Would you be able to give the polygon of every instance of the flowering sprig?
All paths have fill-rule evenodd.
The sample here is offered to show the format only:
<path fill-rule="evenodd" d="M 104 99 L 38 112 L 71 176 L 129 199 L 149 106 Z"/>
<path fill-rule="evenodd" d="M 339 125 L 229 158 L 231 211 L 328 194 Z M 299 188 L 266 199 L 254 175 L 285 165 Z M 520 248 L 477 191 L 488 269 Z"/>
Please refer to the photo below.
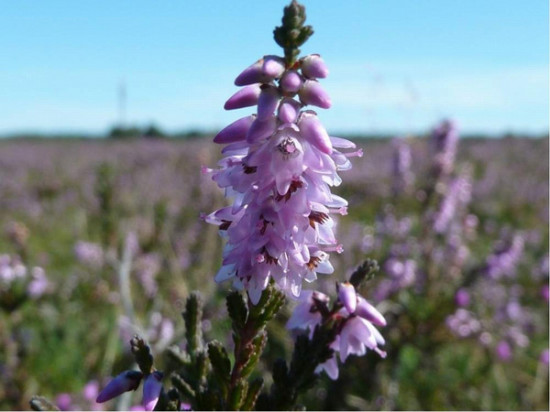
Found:
<path fill-rule="evenodd" d="M 231 110 L 257 105 L 257 113 L 239 119 L 222 130 L 214 137 L 214 142 L 227 145 L 221 152 L 226 156 L 218 163 L 221 169 L 211 170 L 213 179 L 233 200 L 233 204 L 203 217 L 206 221 L 219 227 L 220 233 L 227 241 L 223 255 L 223 264 L 215 278 L 217 282 L 232 280 L 235 287 L 247 290 L 253 304 L 258 303 L 262 292 L 272 280 L 285 294 L 298 298 L 304 281 L 311 282 L 317 278 L 317 273 L 333 273 L 329 258 L 329 252 L 342 250 L 333 232 L 334 222 L 330 214 L 347 214 L 347 200 L 331 193 L 330 187 L 342 183 L 337 172 L 351 168 L 349 157 L 362 155 L 361 150 L 345 153 L 336 149 L 355 149 L 355 144 L 345 139 L 330 137 L 314 111 L 304 109 L 308 104 L 327 109 L 331 106 L 331 99 L 316 80 L 328 76 L 326 65 L 319 55 L 310 55 L 296 60 L 298 48 L 312 32 L 309 26 L 303 26 L 305 10 L 295 1 L 285 9 L 282 26 L 274 30 L 277 41 L 285 50 L 285 57 L 267 55 L 243 71 L 235 80 L 235 84 L 244 87 L 229 98 L 224 107 Z"/>

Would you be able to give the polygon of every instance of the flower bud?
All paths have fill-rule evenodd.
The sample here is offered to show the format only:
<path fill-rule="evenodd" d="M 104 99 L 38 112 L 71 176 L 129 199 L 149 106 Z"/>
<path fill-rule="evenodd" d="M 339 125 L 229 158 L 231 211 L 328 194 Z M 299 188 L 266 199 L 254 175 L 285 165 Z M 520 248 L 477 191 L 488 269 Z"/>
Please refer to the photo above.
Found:
<path fill-rule="evenodd" d="M 300 99 L 303 104 L 309 104 L 326 109 L 331 108 L 331 100 L 329 96 L 326 92 L 320 85 L 317 81 L 311 80 L 307 80 L 299 91 L 299 95 Z"/>
<path fill-rule="evenodd" d="M 265 77 L 262 70 L 263 63 L 263 59 L 261 59 L 256 62 L 244 70 L 235 80 L 234 84 L 237 86 L 244 86 L 256 83 L 259 83 L 263 81 Z"/>
<path fill-rule="evenodd" d="M 357 297 L 355 289 L 353 285 L 348 282 L 339 284 L 339 299 L 349 313 L 352 314 L 355 312 L 357 304 Z"/>
<path fill-rule="evenodd" d="M 470 302 L 470 298 L 469 294 L 467 290 L 463 288 L 461 288 L 456 292 L 455 297 L 455 302 L 457 306 L 463 307 L 468 306 Z"/>
<path fill-rule="evenodd" d="M 99 394 L 96 400 L 97 403 L 102 403 L 110 400 L 122 394 L 122 393 L 137 389 L 143 376 L 142 372 L 136 371 L 125 371 L 120 374 L 110 381 L 107 385 Z"/>
<path fill-rule="evenodd" d="M 279 106 L 278 115 L 279 120 L 283 123 L 293 123 L 296 121 L 301 105 L 296 101 L 290 98 L 284 98 Z"/>
<path fill-rule="evenodd" d="M 355 311 L 356 315 L 364 319 L 369 321 L 374 324 L 380 326 L 386 326 L 386 321 L 381 313 L 373 306 L 362 297 L 358 297 L 358 302 L 357 307 Z"/>
<path fill-rule="evenodd" d="M 264 120 L 273 114 L 277 107 L 280 97 L 278 90 L 272 86 L 262 86 L 261 92 L 259 96 L 258 103 L 258 109 L 257 113 L 260 120 Z"/>
<path fill-rule="evenodd" d="M 305 57 L 302 61 L 301 69 L 304 75 L 309 78 L 323 78 L 327 77 L 328 73 L 328 69 L 325 64 L 322 58 L 317 54 L 313 54 Z"/>
<path fill-rule="evenodd" d="M 232 143 L 240 141 L 245 140 L 250 128 L 256 117 L 255 115 L 250 115 L 237 120 L 224 128 L 214 137 L 213 142 L 220 144 L 225 144 Z"/>
<path fill-rule="evenodd" d="M 258 118 L 251 124 L 251 125 L 246 136 L 247 143 L 253 143 L 259 140 L 264 139 L 270 136 L 275 132 L 276 128 L 276 120 L 275 115 L 263 120 Z"/>
<path fill-rule="evenodd" d="M 310 143 L 326 154 L 332 154 L 332 145 L 330 139 L 326 130 L 313 111 L 304 111 L 300 116 L 298 122 L 298 126 L 300 130 L 300 134 Z"/>
<path fill-rule="evenodd" d="M 296 93 L 301 87 L 303 83 L 302 77 L 298 73 L 297 71 L 293 70 L 287 70 L 283 75 L 280 82 L 280 85 L 284 93 Z"/>
<path fill-rule="evenodd" d="M 226 102 L 224 106 L 224 110 L 229 110 L 238 109 L 255 105 L 258 101 L 260 94 L 261 90 L 258 84 L 247 86 L 241 89 L 231 96 Z"/>
<path fill-rule="evenodd" d="M 262 67 L 262 71 L 264 75 L 271 79 L 277 78 L 281 77 L 285 70 L 285 66 L 284 61 L 281 57 L 270 55 L 268 56 L 264 56 L 264 59 Z"/>
<path fill-rule="evenodd" d="M 161 381 L 163 377 L 162 373 L 158 371 L 154 371 L 154 372 L 148 375 L 144 383 L 143 390 L 143 399 L 142 403 L 146 411 L 153 411 L 158 401 L 160 394 L 162 390 L 162 385 Z"/>

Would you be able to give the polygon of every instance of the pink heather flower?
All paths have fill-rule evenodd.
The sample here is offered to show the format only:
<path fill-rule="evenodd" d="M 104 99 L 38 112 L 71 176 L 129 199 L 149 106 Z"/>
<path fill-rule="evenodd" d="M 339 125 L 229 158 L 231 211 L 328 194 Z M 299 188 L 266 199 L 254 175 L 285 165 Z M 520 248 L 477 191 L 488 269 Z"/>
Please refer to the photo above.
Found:
<path fill-rule="evenodd" d="M 339 299 L 349 313 L 354 313 L 356 309 L 357 305 L 357 297 L 355 289 L 353 285 L 348 282 L 339 284 Z"/>
<path fill-rule="evenodd" d="M 302 59 L 302 71 L 305 76 L 309 78 L 326 78 L 328 75 L 328 69 L 319 54 L 313 54 L 307 56 Z"/>
<path fill-rule="evenodd" d="M 286 325 L 286 329 L 309 329 L 312 333 L 316 325 L 317 325 L 322 321 L 321 313 L 317 310 L 315 301 L 326 304 L 328 304 L 329 300 L 328 296 L 320 292 L 309 290 L 304 290 L 300 297 L 300 302 L 294 310 Z"/>
<path fill-rule="evenodd" d="M 451 120 L 445 120 L 432 131 L 431 140 L 432 155 L 434 160 L 434 170 L 436 174 L 443 174 L 447 175 L 453 171 L 459 135 L 457 125 Z"/>
<path fill-rule="evenodd" d="M 381 313 L 360 296 L 355 295 L 355 290 L 352 290 L 356 300 L 356 307 L 353 315 L 345 307 L 339 310 L 335 316 L 345 319 L 342 329 L 330 346 L 335 352 L 334 356 L 316 368 L 317 374 L 324 370 L 330 378 L 334 380 L 338 378 L 337 353 L 342 363 L 350 355 L 362 356 L 369 350 L 373 350 L 384 358 L 387 354 L 379 348 L 385 344 L 384 339 L 372 323 L 385 327 L 386 322 Z M 294 330 L 299 329 L 308 331 L 311 339 L 316 326 L 322 322 L 323 318 L 318 306 L 328 304 L 329 298 L 320 292 L 304 291 L 300 297 L 299 302 L 286 325 L 287 329 Z M 348 294 L 351 298 L 352 293 L 341 285 L 339 295 L 340 300 L 348 301 Z"/>
<path fill-rule="evenodd" d="M 550 350 L 546 349 L 541 352 L 539 360 L 540 360 L 540 362 L 547 366 L 549 365 L 549 351 Z"/>
<path fill-rule="evenodd" d="M 470 301 L 470 296 L 467 290 L 463 288 L 461 288 L 456 292 L 455 297 L 455 302 L 457 306 L 464 307 L 469 305 Z"/>
<path fill-rule="evenodd" d="M 154 371 L 153 373 L 149 374 L 145 380 L 143 388 L 143 399 L 142 403 L 146 411 L 150 411 L 154 410 L 159 398 L 160 394 L 162 390 L 162 384 L 161 382 L 163 375 L 160 371 Z"/>
<path fill-rule="evenodd" d="M 314 112 L 302 108 L 305 103 L 328 108 L 331 100 L 315 80 L 303 80 L 324 77 L 328 72 L 319 56 L 313 55 L 300 60 L 290 68 L 286 67 L 282 58 L 275 56 L 266 56 L 248 68 L 236 78 L 235 85 L 245 86 L 246 92 L 237 92 L 225 105 L 234 108 L 237 96 L 246 95 L 248 103 L 254 101 L 258 89 L 257 113 L 240 119 L 223 129 L 214 139 L 215 143 L 228 144 L 222 151 L 225 157 L 218 163 L 219 169 L 212 172 L 212 178 L 234 202 L 231 206 L 220 209 L 203 218 L 208 222 L 219 226 L 220 233 L 227 241 L 223 254 L 223 263 L 215 278 L 217 282 L 232 280 L 236 287 L 246 289 L 253 303 L 257 303 L 263 291 L 271 279 L 290 296 L 300 297 L 303 281 L 312 282 L 319 273 L 329 274 L 333 272 L 329 252 L 342 250 L 334 234 L 333 213 L 340 214 L 347 206 L 347 201 L 331 193 L 330 187 L 342 183 L 337 172 L 351 169 L 349 157 L 362 155 L 361 151 L 343 153 L 341 149 L 355 149 L 353 142 L 330 136 Z M 302 102 L 295 99 L 297 92 Z"/>
<path fill-rule="evenodd" d="M 496 353 L 499 359 L 505 362 L 510 360 L 513 356 L 512 349 L 509 343 L 505 341 L 500 341 L 497 345 L 496 349 Z"/>
<path fill-rule="evenodd" d="M 124 371 L 109 382 L 105 388 L 101 391 L 97 397 L 96 402 L 101 403 L 108 401 L 122 394 L 122 393 L 137 389 L 143 376 L 142 372 L 136 371 Z"/>
<path fill-rule="evenodd" d="M 58 395 L 57 394 L 56 401 L 57 407 L 62 411 L 68 411 L 72 409 L 72 398 L 70 394 L 68 393 L 62 393 Z"/>

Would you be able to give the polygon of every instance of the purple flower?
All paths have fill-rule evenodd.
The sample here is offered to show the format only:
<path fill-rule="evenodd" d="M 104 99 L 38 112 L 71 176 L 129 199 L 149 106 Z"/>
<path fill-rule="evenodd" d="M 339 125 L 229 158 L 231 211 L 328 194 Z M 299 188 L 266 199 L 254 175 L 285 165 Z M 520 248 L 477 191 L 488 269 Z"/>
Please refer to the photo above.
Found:
<path fill-rule="evenodd" d="M 435 217 L 434 226 L 434 230 L 439 233 L 442 233 L 446 231 L 459 210 L 469 203 L 471 196 L 471 184 L 470 179 L 466 176 L 462 175 L 452 181 L 449 186 L 446 194 L 441 203 L 440 208 Z"/>
<path fill-rule="evenodd" d="M 330 274 L 334 270 L 329 260 L 329 252 L 342 250 L 334 234 L 334 222 L 331 214 L 342 214 L 348 204 L 345 200 L 331 193 L 330 187 L 342 183 L 337 172 L 351 169 L 349 157 L 360 156 L 363 152 L 344 153 L 337 149 L 354 149 L 356 145 L 346 140 L 329 136 L 314 111 L 302 110 L 302 104 L 292 97 L 299 91 L 302 103 L 328 108 L 331 100 L 315 80 L 303 80 L 327 76 L 327 70 L 319 56 L 313 55 L 300 60 L 291 68 L 286 69 L 283 58 L 275 56 L 266 56 L 239 75 L 235 84 L 247 86 L 245 95 L 255 99 L 257 88 L 261 91 L 258 97 L 257 114 L 236 121 L 221 131 L 213 140 L 217 143 L 230 144 L 221 151 L 225 156 L 218 164 L 220 168 L 212 173 L 212 178 L 233 200 L 233 205 L 218 210 L 204 217 L 205 221 L 219 226 L 221 237 L 226 238 L 222 266 L 214 279 L 219 282 L 231 279 L 236 287 L 246 289 L 253 303 L 257 303 L 270 278 L 284 291 L 294 297 L 300 296 L 303 281 L 310 282 L 316 279 L 318 273 Z M 242 92 L 237 92 L 230 100 L 232 104 Z"/>
<path fill-rule="evenodd" d="M 38 298 L 46 292 L 49 286 L 49 282 L 47 278 L 43 269 L 39 267 L 34 267 L 31 273 L 32 279 L 27 286 L 27 291 L 30 296 L 34 298 Z"/>
<path fill-rule="evenodd" d="M 90 242 L 82 241 L 78 241 L 75 246 L 74 249 L 75 254 L 78 261 L 89 266 L 97 268 L 102 266 L 104 261 L 104 252 L 101 245 Z"/>
<path fill-rule="evenodd" d="M 515 234 L 511 240 L 499 242 L 495 247 L 494 252 L 486 259 L 486 272 L 490 279 L 499 279 L 503 277 L 510 277 L 514 276 L 516 267 L 523 253 L 524 245 L 524 238 L 522 234 Z"/>
<path fill-rule="evenodd" d="M 548 349 L 544 349 L 541 353 L 540 356 L 539 361 L 545 365 L 548 366 L 549 364 L 549 351 Z"/>
<path fill-rule="evenodd" d="M 432 152 L 434 164 L 433 165 L 434 171 L 438 176 L 442 174 L 447 175 L 452 172 L 454 166 L 454 162 L 459 136 L 456 124 L 451 120 L 445 120 L 432 131 L 431 140 Z"/>
<path fill-rule="evenodd" d="M 160 371 L 155 371 L 149 374 L 145 380 L 143 388 L 143 399 L 142 403 L 146 411 L 153 411 L 158 401 L 158 399 L 162 390 L 162 384 L 161 382 L 163 375 Z"/>
<path fill-rule="evenodd" d="M 106 387 L 101 391 L 97 397 L 96 402 L 101 403 L 108 401 L 122 394 L 122 393 L 137 389 L 143 376 L 142 372 L 136 371 L 125 371 L 118 375 L 108 383 Z"/>
<path fill-rule="evenodd" d="M 334 316 L 343 319 L 341 330 L 329 347 L 335 352 L 334 356 L 316 368 L 317 374 L 324 370 L 332 380 L 338 379 L 337 353 L 342 363 L 346 360 L 349 355 L 363 356 L 369 349 L 376 352 L 384 358 L 387 354 L 379 348 L 385 343 L 384 339 L 372 323 L 385 327 L 386 322 L 381 313 L 360 296 L 356 295 L 352 285 L 353 292 L 341 283 L 338 296 L 341 301 L 352 302 L 354 297 L 356 302 L 354 313 L 350 313 L 344 306 Z M 328 312 L 328 297 L 320 292 L 304 291 L 299 299 L 300 303 L 295 308 L 286 326 L 290 330 L 300 329 L 309 331 L 310 338 L 312 338 L 315 327 L 324 320 L 320 308 L 324 307 Z"/>
<path fill-rule="evenodd" d="M 463 288 L 461 288 L 456 292 L 455 297 L 455 302 L 457 306 L 464 307 L 469 305 L 470 301 L 470 296 L 467 290 Z"/>
<path fill-rule="evenodd" d="M 413 175 L 411 170 L 412 158 L 410 146 L 401 138 L 397 138 L 393 140 L 393 147 L 394 147 L 392 159 L 393 190 L 395 194 L 405 191 L 410 185 L 413 179 Z"/>
<path fill-rule="evenodd" d="M 325 64 L 322 58 L 317 54 L 313 54 L 307 56 L 302 59 L 302 63 L 301 65 L 303 74 L 309 78 L 326 78 L 328 75 L 328 69 Z"/>
<path fill-rule="evenodd" d="M 497 345 L 496 349 L 496 353 L 499 359 L 503 361 L 508 361 L 512 358 L 513 354 L 512 349 L 509 343 L 505 341 L 500 341 Z"/>
<path fill-rule="evenodd" d="M 68 411 L 72 409 L 72 398 L 70 394 L 68 393 L 62 393 L 56 396 L 56 403 L 59 409 L 63 411 Z"/>
<path fill-rule="evenodd" d="M 339 299 L 349 313 L 353 314 L 355 312 L 357 305 L 357 297 L 355 289 L 353 285 L 348 282 L 339 284 Z"/>

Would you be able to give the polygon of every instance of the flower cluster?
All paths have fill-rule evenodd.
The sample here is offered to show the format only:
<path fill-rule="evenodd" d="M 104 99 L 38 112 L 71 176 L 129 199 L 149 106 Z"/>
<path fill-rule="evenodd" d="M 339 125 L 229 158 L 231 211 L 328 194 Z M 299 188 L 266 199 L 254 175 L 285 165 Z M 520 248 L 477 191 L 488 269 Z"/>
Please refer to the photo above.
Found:
<path fill-rule="evenodd" d="M 46 293 L 49 287 L 49 282 L 46 276 L 44 269 L 40 267 L 34 267 L 29 271 L 27 267 L 21 261 L 18 257 L 5 254 L 0 255 L 0 297 L 6 294 L 5 301 L 13 300 L 15 294 L 20 295 L 21 293 L 26 294 L 32 298 L 37 298 Z"/>
<path fill-rule="evenodd" d="M 221 151 L 225 156 L 219 163 L 220 169 L 213 172 L 212 177 L 228 196 L 234 198 L 233 205 L 220 209 L 205 217 L 206 222 L 218 225 L 221 233 L 227 240 L 223 255 L 223 265 L 216 276 L 216 282 L 233 279 L 235 287 L 246 289 L 253 303 L 257 303 L 263 290 L 272 278 L 283 291 L 294 297 L 300 296 L 303 280 L 310 282 L 316 279 L 318 273 L 331 273 L 333 269 L 327 252 L 341 251 L 333 231 L 334 223 L 331 213 L 346 214 L 347 201 L 331 192 L 330 187 L 342 183 L 337 171 L 351 169 L 350 156 L 362 156 L 361 150 L 345 153 L 336 149 L 355 149 L 355 144 L 345 139 L 330 137 L 314 111 L 302 109 L 308 104 L 327 109 L 331 106 L 330 98 L 316 79 L 327 77 L 328 71 L 320 55 L 310 55 L 290 64 L 283 58 L 269 55 L 261 59 L 243 71 L 235 81 L 235 85 L 244 87 L 226 101 L 225 109 L 231 110 L 257 105 L 257 113 L 239 119 L 222 130 L 214 138 L 214 142 L 228 145 Z"/>
<path fill-rule="evenodd" d="M 386 321 L 378 310 L 362 297 L 357 294 L 353 285 L 348 282 L 339 284 L 338 300 L 332 312 L 328 313 L 329 297 L 321 292 L 309 290 L 303 292 L 295 309 L 286 326 L 289 330 L 308 330 L 311 339 L 316 328 L 324 322 L 336 319 L 340 320 L 338 334 L 329 347 L 335 352 L 332 357 L 317 367 L 316 372 L 325 371 L 330 378 L 334 380 L 338 378 L 339 373 L 337 359 L 338 353 L 341 362 L 345 362 L 349 355 L 364 356 L 368 349 L 376 352 L 384 358 L 387 354 L 379 347 L 385 344 L 385 340 L 374 325 L 381 326 L 386 326 Z"/>

